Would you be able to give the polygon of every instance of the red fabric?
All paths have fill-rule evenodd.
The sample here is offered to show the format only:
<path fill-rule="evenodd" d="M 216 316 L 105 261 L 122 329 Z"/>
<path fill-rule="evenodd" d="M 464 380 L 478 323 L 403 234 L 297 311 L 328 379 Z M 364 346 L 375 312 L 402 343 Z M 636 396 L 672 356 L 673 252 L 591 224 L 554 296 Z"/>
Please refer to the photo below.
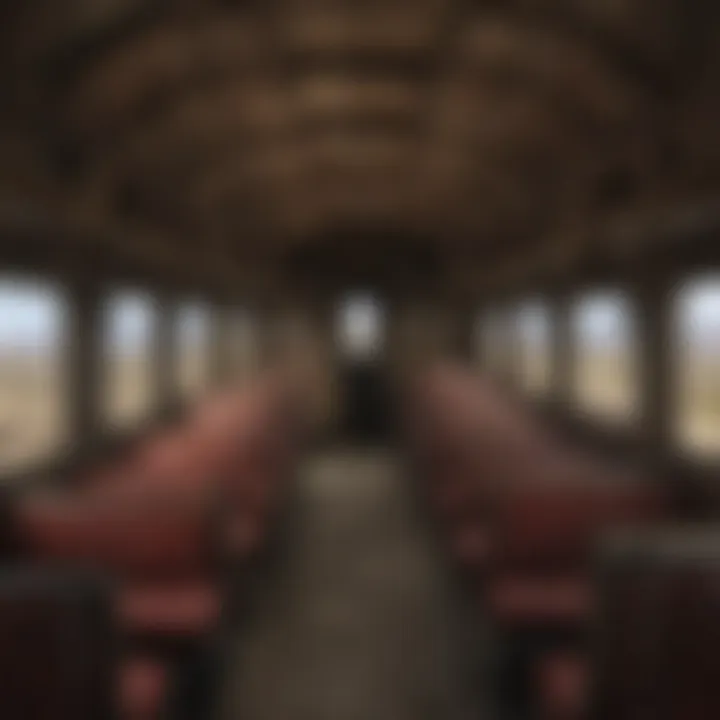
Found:
<path fill-rule="evenodd" d="M 117 611 L 121 628 L 131 635 L 155 636 L 160 635 L 176 637 L 199 636 L 212 630 L 218 621 L 221 613 L 222 598 L 219 588 L 209 581 L 191 581 L 183 583 L 149 583 L 142 585 L 133 585 L 120 590 L 117 601 Z"/>
<path fill-rule="evenodd" d="M 561 623 L 573 626 L 583 626 L 589 619 L 592 611 L 593 601 L 592 588 L 586 580 L 578 577 L 531 577 L 519 575 L 492 579 L 487 589 L 487 600 L 489 612 L 495 621 L 503 625 L 522 626 L 538 626 Z"/>
<path fill-rule="evenodd" d="M 661 496 L 654 489 L 644 486 L 593 485 L 558 483 L 550 485 L 529 485 L 512 489 L 499 511 L 495 527 L 496 538 L 495 561 L 500 567 L 525 568 L 531 571 L 584 566 L 600 533 L 609 527 L 650 522 L 660 519 L 664 513 Z"/>
<path fill-rule="evenodd" d="M 247 475 L 239 477 L 233 482 L 224 488 L 223 496 L 229 508 L 242 515 L 265 519 L 270 516 L 278 501 L 279 489 L 277 481 L 273 478 L 268 476 Z"/>
<path fill-rule="evenodd" d="M 119 716 L 121 720 L 161 720 L 166 699 L 169 680 L 169 673 L 164 664 L 154 658 L 138 657 L 125 662 L 120 669 L 118 694 L 120 711 Z"/>
<path fill-rule="evenodd" d="M 212 510 L 209 498 L 196 494 L 179 494 L 175 492 L 156 492 L 151 489 L 120 487 L 110 492 L 90 497 L 28 496 L 16 510 L 16 523 L 23 547 L 36 557 L 48 560 L 69 560 L 92 564 L 124 575 L 162 577 L 202 573 L 212 564 L 211 530 Z"/>
<path fill-rule="evenodd" d="M 720 642 L 720 558 L 716 534 L 701 545 L 686 549 L 682 536 L 668 541 L 663 550 L 646 557 L 641 546 L 626 556 L 621 555 L 604 569 L 597 651 L 597 696 L 605 716 L 626 720 L 644 717 L 666 720 L 709 720 L 720 717 L 720 667 L 717 650 Z"/>
<path fill-rule="evenodd" d="M 493 503 L 493 495 L 488 483 L 484 483 L 470 471 L 466 473 L 448 478 L 440 477 L 435 480 L 432 493 L 432 500 L 438 512 L 445 520 L 450 522 L 469 517 L 479 518 L 486 517 L 492 509 Z"/>
<path fill-rule="evenodd" d="M 548 655 L 540 660 L 536 673 L 536 689 L 540 720 L 584 720 L 588 719 L 590 674 L 587 658 L 578 653 L 566 652 L 555 652 Z"/>
<path fill-rule="evenodd" d="M 223 526 L 223 532 L 221 540 L 223 555 L 238 560 L 248 559 L 259 551 L 266 537 L 268 528 L 267 523 L 264 519 L 241 511 L 233 510 L 225 519 Z"/>
<path fill-rule="evenodd" d="M 481 571 L 488 569 L 491 550 L 492 538 L 486 525 L 479 523 L 472 523 L 468 522 L 450 529 L 450 552 L 454 559 L 462 565 L 475 571 Z"/>

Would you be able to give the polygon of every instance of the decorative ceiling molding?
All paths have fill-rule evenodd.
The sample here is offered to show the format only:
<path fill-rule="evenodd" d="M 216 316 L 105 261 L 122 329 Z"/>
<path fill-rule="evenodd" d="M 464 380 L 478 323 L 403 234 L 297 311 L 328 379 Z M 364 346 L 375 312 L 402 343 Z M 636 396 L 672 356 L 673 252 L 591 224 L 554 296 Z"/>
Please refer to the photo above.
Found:
<path fill-rule="evenodd" d="M 509 0 L 505 3 L 441 0 L 350 3 L 309 0 L 227 3 L 192 0 L 74 0 L 61 6 L 48 0 L 26 0 L 22 9 L 4 16 L 1 74 L 13 78 L 9 101 L 0 119 L 0 147 L 12 147 L 21 134 L 24 150 L 11 153 L 2 178 L 17 175 L 36 204 L 64 212 L 71 222 L 124 238 L 141 256 L 168 257 L 169 263 L 201 267 L 194 258 L 228 255 L 230 268 L 206 268 L 205 275 L 223 277 L 248 260 L 278 261 L 315 238 L 334 236 L 340 244 L 352 227 L 374 228 L 360 248 L 369 257 L 386 253 L 378 227 L 428 237 L 459 266 L 466 256 L 492 265 L 484 282 L 500 282 L 540 267 L 551 271 L 594 249 L 600 228 L 617 227 L 615 218 L 636 216 L 657 201 L 685 203 L 718 190 L 720 167 L 715 130 L 719 116 L 720 56 L 710 23 L 720 11 L 683 0 L 578 0 Z M 12 184 L 2 180 L 0 201 Z"/>

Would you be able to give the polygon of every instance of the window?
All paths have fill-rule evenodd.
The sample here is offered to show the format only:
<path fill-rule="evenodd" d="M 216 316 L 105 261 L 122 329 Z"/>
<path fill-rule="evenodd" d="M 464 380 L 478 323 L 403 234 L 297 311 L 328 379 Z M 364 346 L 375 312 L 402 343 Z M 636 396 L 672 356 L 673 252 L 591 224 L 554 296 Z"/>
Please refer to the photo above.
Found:
<path fill-rule="evenodd" d="M 550 388 L 552 380 L 552 331 L 550 311 L 546 303 L 539 299 L 533 299 L 522 303 L 518 309 L 517 318 L 517 340 L 518 344 L 520 379 L 523 386 L 531 392 L 539 394 L 547 392 Z"/>
<path fill-rule="evenodd" d="M 358 294 L 350 296 L 344 300 L 339 309 L 337 328 L 337 339 L 341 352 L 347 357 L 356 361 L 371 361 L 377 358 L 382 351 L 384 342 L 385 324 L 384 312 L 381 304 L 374 296 L 367 294 Z"/>
<path fill-rule="evenodd" d="M 48 459 L 58 452 L 68 440 L 68 385 L 66 381 L 67 345 L 66 338 L 68 305 L 65 298 L 57 287 L 46 283 L 16 278 L 1 278 L 0 283 L 0 472 L 18 471 Z"/>
<path fill-rule="evenodd" d="M 675 316 L 677 361 L 676 434 L 681 446 L 695 454 L 707 457 L 720 458 L 720 272 L 714 275 L 697 278 L 681 287 L 676 297 Z"/>
<path fill-rule="evenodd" d="M 634 308 L 628 296 L 621 291 L 610 290 L 587 294 L 580 298 L 572 310 L 571 320 L 574 358 L 573 391 L 574 400 L 581 411 L 614 422 L 629 422 L 637 419 L 640 405 L 640 390 L 638 380 Z"/>
<path fill-rule="evenodd" d="M 107 423 L 114 427 L 124 427 L 140 422 L 148 417 L 155 405 L 157 388 L 154 384 L 154 340 L 157 323 L 157 310 L 150 296 L 137 292 L 126 291 L 114 293 L 108 298 L 104 310 L 104 333 L 101 395 L 103 404 L 103 416 Z"/>
<path fill-rule="evenodd" d="M 197 397 L 209 384 L 211 373 L 211 316 L 209 307 L 199 302 L 189 302 L 180 307 L 177 318 L 178 368 L 178 379 L 181 395 L 186 398 Z"/>

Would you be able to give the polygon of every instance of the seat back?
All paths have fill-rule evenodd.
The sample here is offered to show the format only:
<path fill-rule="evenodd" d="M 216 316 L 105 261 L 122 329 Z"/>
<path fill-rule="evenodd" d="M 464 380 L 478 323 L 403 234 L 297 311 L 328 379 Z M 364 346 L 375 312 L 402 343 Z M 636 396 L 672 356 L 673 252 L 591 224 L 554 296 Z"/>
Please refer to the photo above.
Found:
<path fill-rule="evenodd" d="M 494 560 L 497 566 L 523 571 L 552 572 L 584 567 L 590 563 L 595 544 L 604 531 L 613 527 L 651 523 L 662 518 L 665 512 L 665 501 L 661 491 L 646 484 L 619 485 L 610 483 L 589 485 L 579 482 L 572 484 L 563 482 L 544 485 L 536 484 L 517 486 L 507 493 L 499 509 L 494 528 L 496 550 Z"/>
<path fill-rule="evenodd" d="M 38 570 L 21 569 L 0 572 L 0 713 L 3 718 L 29 720 L 102 720 L 113 717 L 115 650 L 115 641 L 107 589 L 98 577 Z"/>
<path fill-rule="evenodd" d="M 595 704 L 598 720 L 707 720 L 720 716 L 720 677 L 717 653 L 720 646 L 720 530 L 694 528 L 627 534 L 613 537 L 602 549 L 598 579 L 600 599 L 595 662 L 596 688 Z"/>
<path fill-rule="evenodd" d="M 184 576 L 209 570 L 215 558 L 214 527 L 215 509 L 213 496 L 202 492 L 182 492 L 178 489 L 126 486 L 119 486 L 100 495 L 82 496 L 29 495 L 18 504 L 15 520 L 19 543 L 27 556 L 48 562 L 74 562 L 115 572 L 123 576 L 139 578 L 145 576 L 158 579 Z"/>

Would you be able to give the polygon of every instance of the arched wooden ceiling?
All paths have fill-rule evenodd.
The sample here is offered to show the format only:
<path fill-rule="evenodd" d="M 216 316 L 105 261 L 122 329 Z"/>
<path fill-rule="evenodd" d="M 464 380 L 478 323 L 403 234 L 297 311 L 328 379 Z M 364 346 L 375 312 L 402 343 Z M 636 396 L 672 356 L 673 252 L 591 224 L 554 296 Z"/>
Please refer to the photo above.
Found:
<path fill-rule="evenodd" d="M 247 0 L 29 0 L 2 11 L 2 77 L 8 101 L 0 113 L 0 145 L 6 159 L 0 174 L 0 204 L 27 207 L 106 243 L 133 246 L 139 255 L 231 282 L 249 268 L 274 268 L 304 255 L 314 257 L 332 242 L 348 245 L 332 255 L 336 265 L 386 253 L 388 243 L 412 253 L 409 237 L 475 283 L 481 270 L 490 276 L 569 261 L 605 241 L 600 230 L 622 219 L 645 217 L 671 205 L 683 209 L 713 197 L 720 179 L 720 144 L 714 138 L 720 119 L 720 10 L 707 0 Z"/>

